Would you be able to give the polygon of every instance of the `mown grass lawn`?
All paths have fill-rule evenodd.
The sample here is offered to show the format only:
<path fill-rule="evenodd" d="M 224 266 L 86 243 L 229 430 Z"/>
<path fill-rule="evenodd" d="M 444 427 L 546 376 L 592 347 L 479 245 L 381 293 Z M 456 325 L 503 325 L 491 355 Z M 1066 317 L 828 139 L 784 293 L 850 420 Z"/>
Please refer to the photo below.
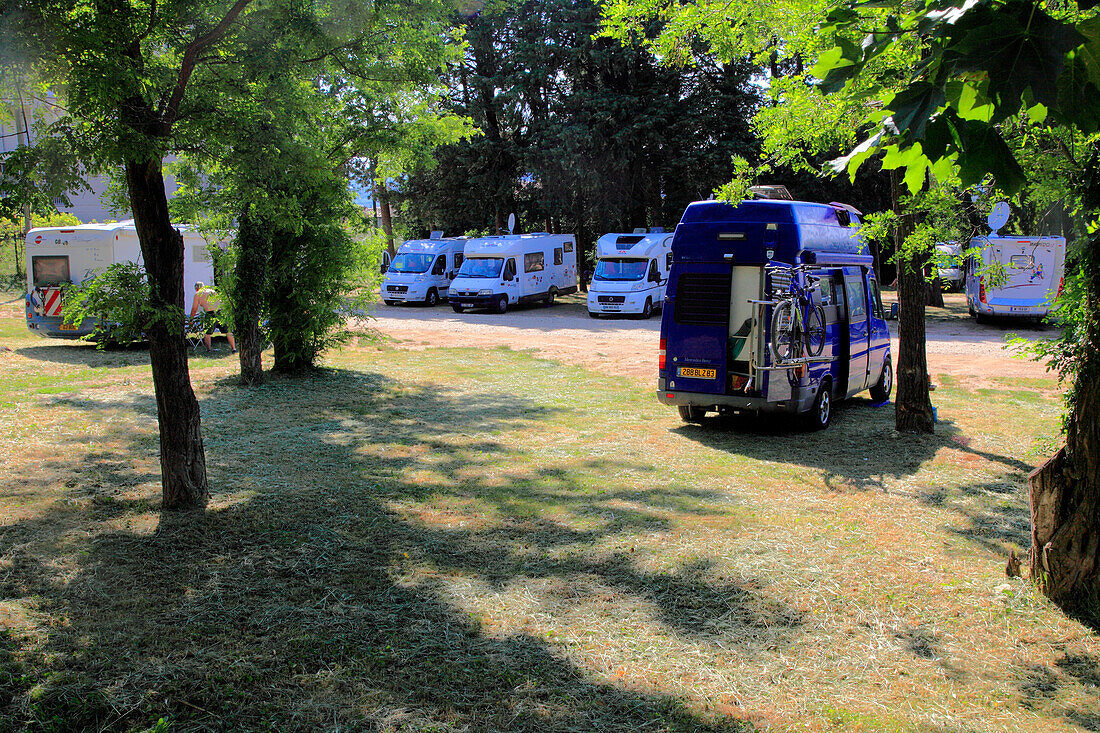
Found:
<path fill-rule="evenodd" d="M 1026 581 L 1004 577 L 1006 555 L 1029 545 L 1025 478 L 1056 439 L 1059 411 L 1055 382 L 1012 382 L 971 392 L 946 379 L 934 395 L 942 423 L 934 437 L 900 437 L 892 431 L 892 413 L 860 399 L 844 407 L 825 433 L 788 433 L 782 423 L 686 426 L 643 385 L 501 349 L 408 351 L 364 340 L 329 356 L 323 371 L 302 380 L 274 379 L 256 390 L 237 387 L 229 354 L 192 358 L 214 501 L 204 516 L 160 516 L 155 408 L 146 356 L 139 350 L 108 351 L 28 337 L 15 304 L 0 317 L 0 701 L 0 730 L 144 730 L 158 723 L 166 730 L 574 730 L 1047 731 L 1100 729 L 1100 639 L 1037 596 Z"/>

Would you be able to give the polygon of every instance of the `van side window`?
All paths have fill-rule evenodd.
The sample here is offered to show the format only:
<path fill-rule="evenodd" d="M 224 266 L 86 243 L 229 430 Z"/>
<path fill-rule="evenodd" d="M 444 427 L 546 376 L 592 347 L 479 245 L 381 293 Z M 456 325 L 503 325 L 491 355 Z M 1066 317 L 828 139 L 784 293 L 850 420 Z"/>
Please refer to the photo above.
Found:
<path fill-rule="evenodd" d="M 818 305 L 827 306 L 835 304 L 835 296 L 832 279 L 826 275 L 823 275 L 817 285 L 817 299 Z"/>
<path fill-rule="evenodd" d="M 885 319 L 885 313 L 877 280 L 869 279 L 872 312 L 875 317 L 881 319 Z"/>
<path fill-rule="evenodd" d="M 464 260 L 464 254 L 460 252 L 454 254 L 454 267 L 456 270 L 460 268 Z"/>
<path fill-rule="evenodd" d="M 562 265 L 564 261 L 564 252 L 562 248 L 554 248 L 554 265 Z"/>
<path fill-rule="evenodd" d="M 574 243 L 570 239 L 564 243 L 564 252 L 573 252 L 574 248 Z"/>
<path fill-rule="evenodd" d="M 524 256 L 524 269 L 525 273 L 536 272 L 544 270 L 544 252 L 535 252 L 533 253 L 526 253 Z"/>
<path fill-rule="evenodd" d="M 515 259 L 510 258 L 504 267 L 503 278 L 506 281 L 513 279 L 516 274 L 516 264 Z"/>
<path fill-rule="evenodd" d="M 657 260 L 650 260 L 650 265 L 648 275 L 648 280 L 654 282 L 660 282 L 660 274 L 658 268 Z"/>
<path fill-rule="evenodd" d="M 866 314 L 865 294 L 862 280 L 848 281 L 846 283 L 849 308 L 849 319 L 858 319 Z"/>
<path fill-rule="evenodd" d="M 444 274 L 446 267 L 446 255 L 440 255 L 436 260 L 433 266 L 431 274 L 436 276 Z"/>

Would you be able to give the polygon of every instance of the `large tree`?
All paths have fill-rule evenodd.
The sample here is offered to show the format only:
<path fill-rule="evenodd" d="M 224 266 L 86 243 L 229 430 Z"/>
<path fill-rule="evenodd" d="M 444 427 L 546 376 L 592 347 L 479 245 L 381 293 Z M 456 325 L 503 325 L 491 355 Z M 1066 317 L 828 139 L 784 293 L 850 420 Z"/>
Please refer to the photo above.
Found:
<path fill-rule="evenodd" d="M 1032 479 L 1032 574 L 1049 596 L 1071 611 L 1100 621 L 1100 239 L 1100 15 L 1091 1 L 1057 5 L 1019 0 L 990 0 L 953 6 L 938 1 L 900 4 L 843 2 L 830 13 L 827 31 L 842 40 L 856 28 L 864 35 L 862 44 L 841 42 L 819 68 L 827 88 L 845 94 L 863 82 L 866 68 L 900 45 L 920 44 L 921 60 L 895 89 L 878 89 L 879 108 L 868 118 L 882 130 L 863 145 L 863 149 L 886 148 L 905 166 L 912 189 L 929 169 L 944 168 L 957 172 L 964 184 L 982 181 L 991 174 L 997 187 L 1011 194 L 1025 186 L 1024 167 L 1035 148 L 1015 143 L 1022 129 L 1041 136 L 1056 150 L 1069 177 L 1071 200 L 1078 202 L 1078 235 L 1067 257 L 1062 339 L 1041 347 L 1069 385 L 1065 423 L 1066 446 Z"/>

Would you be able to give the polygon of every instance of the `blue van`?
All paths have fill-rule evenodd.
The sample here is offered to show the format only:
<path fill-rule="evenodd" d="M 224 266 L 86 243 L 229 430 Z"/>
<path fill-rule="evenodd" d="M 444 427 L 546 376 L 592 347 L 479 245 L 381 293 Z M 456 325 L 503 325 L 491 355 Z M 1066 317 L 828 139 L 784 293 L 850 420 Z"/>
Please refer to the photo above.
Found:
<path fill-rule="evenodd" d="M 859 238 L 859 212 L 849 206 L 782 200 L 748 200 L 736 205 L 714 201 L 690 203 L 676 229 L 672 247 L 673 262 L 667 286 L 660 341 L 658 400 L 678 407 L 682 420 L 697 423 L 709 412 L 724 414 L 778 412 L 801 416 L 812 430 L 829 425 L 833 402 L 869 389 L 876 402 L 889 399 L 893 380 L 889 332 L 871 257 Z M 796 308 L 798 329 L 791 325 Z M 791 332 L 798 341 L 792 349 Z"/>

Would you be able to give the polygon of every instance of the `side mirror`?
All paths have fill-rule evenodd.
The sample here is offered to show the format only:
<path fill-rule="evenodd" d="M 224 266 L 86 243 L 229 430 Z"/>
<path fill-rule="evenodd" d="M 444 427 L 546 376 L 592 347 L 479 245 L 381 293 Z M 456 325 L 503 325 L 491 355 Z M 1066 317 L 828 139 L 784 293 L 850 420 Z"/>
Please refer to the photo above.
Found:
<path fill-rule="evenodd" d="M 381 263 L 380 266 L 380 274 L 385 274 L 388 270 L 389 269 L 387 264 L 385 263 Z"/>

